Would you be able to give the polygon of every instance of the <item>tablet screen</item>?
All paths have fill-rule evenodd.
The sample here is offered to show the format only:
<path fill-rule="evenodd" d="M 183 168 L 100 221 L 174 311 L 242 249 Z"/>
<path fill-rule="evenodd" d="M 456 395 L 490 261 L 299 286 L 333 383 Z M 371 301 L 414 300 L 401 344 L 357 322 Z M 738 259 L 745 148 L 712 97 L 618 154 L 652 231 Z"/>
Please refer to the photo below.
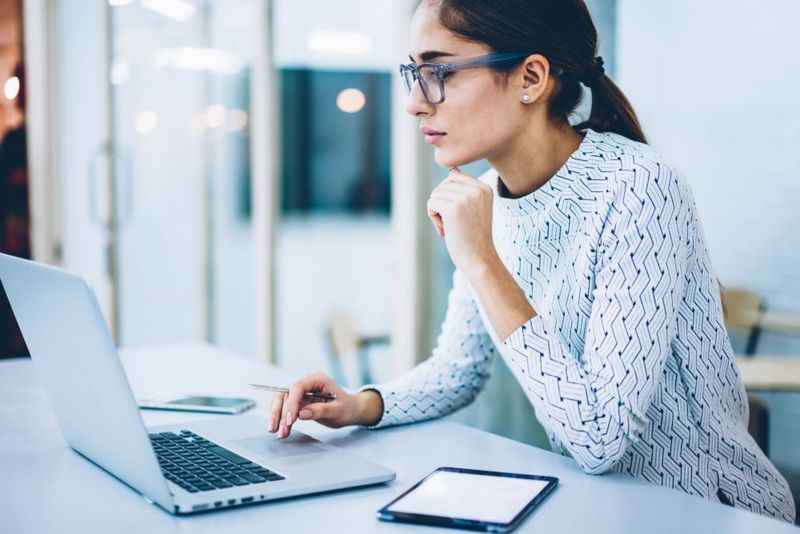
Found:
<path fill-rule="evenodd" d="M 420 485 L 387 508 L 389 512 L 430 515 L 506 524 L 512 521 L 522 509 L 548 485 L 548 480 L 542 480 L 473 474 L 448 471 L 436 471 L 424 480 Z"/>

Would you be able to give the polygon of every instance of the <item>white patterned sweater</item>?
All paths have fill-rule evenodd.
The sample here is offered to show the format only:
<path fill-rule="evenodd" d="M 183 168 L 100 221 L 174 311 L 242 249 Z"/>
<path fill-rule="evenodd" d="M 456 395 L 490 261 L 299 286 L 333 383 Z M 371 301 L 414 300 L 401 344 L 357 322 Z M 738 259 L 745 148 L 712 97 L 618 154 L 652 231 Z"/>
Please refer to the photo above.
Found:
<path fill-rule="evenodd" d="M 480 178 L 495 189 L 493 235 L 497 252 L 538 314 L 501 343 L 464 275 L 456 270 L 441 333 L 431 357 L 395 381 L 360 387 L 375 390 L 383 397 L 384 413 L 375 428 L 420 421 L 445 415 L 470 404 L 486 382 L 496 347 L 518 380 L 548 435 L 554 450 L 571 456 L 586 473 L 622 472 L 650 482 L 790 521 L 795 517 L 794 503 L 787 484 L 747 432 L 748 404 L 723 319 L 718 287 L 690 189 L 648 146 L 615 134 L 587 130 L 579 147 L 556 174 L 538 190 L 517 199 L 498 194 L 498 174 L 492 169 Z"/>

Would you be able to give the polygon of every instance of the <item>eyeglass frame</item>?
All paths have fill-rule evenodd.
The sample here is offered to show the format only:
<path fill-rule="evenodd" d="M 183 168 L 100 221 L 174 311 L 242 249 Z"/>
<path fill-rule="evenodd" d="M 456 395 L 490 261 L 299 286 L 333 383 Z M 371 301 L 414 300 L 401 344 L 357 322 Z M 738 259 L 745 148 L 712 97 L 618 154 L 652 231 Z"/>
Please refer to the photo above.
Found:
<path fill-rule="evenodd" d="M 400 75 L 410 95 L 413 89 L 413 83 L 409 85 L 405 83 L 405 72 L 411 70 L 413 81 L 418 83 L 427 102 L 433 105 L 442 104 L 445 100 L 444 82 L 448 74 L 462 70 L 487 66 L 494 64 L 518 60 L 533 54 L 524 52 L 495 52 L 457 62 L 447 63 L 417 63 L 400 64 L 399 69 Z M 441 98 L 434 103 L 428 96 L 427 84 L 422 79 L 418 70 L 423 67 L 432 67 L 439 84 Z M 558 75 L 563 73 L 562 69 L 552 68 L 553 72 Z"/>

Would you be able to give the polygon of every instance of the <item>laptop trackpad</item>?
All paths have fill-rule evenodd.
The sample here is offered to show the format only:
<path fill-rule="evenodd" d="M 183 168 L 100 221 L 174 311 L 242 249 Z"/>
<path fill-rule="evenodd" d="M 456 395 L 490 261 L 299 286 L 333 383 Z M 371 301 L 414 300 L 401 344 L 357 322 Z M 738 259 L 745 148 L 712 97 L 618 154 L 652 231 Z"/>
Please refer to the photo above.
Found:
<path fill-rule="evenodd" d="M 256 454 L 271 457 L 294 456 L 299 455 L 323 452 L 329 450 L 317 440 L 305 434 L 294 432 L 288 438 L 280 439 L 275 436 L 260 436 L 232 441 L 232 443 Z"/>

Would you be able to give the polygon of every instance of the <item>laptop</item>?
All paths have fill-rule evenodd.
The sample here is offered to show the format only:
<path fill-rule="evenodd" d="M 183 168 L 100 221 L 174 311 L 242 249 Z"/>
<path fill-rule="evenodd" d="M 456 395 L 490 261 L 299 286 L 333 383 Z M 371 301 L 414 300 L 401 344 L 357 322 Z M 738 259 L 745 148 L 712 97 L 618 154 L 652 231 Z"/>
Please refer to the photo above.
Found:
<path fill-rule="evenodd" d="M 296 430 L 284 441 L 267 432 L 266 419 L 253 416 L 227 416 L 178 425 L 145 427 L 113 342 L 93 292 L 83 279 L 52 267 L 0 254 L 0 290 L 4 289 L 34 363 L 38 377 L 47 392 L 65 440 L 77 452 L 138 492 L 148 501 L 173 514 L 186 514 L 268 501 L 276 499 L 388 482 L 395 479 L 394 471 L 317 440 Z"/>

